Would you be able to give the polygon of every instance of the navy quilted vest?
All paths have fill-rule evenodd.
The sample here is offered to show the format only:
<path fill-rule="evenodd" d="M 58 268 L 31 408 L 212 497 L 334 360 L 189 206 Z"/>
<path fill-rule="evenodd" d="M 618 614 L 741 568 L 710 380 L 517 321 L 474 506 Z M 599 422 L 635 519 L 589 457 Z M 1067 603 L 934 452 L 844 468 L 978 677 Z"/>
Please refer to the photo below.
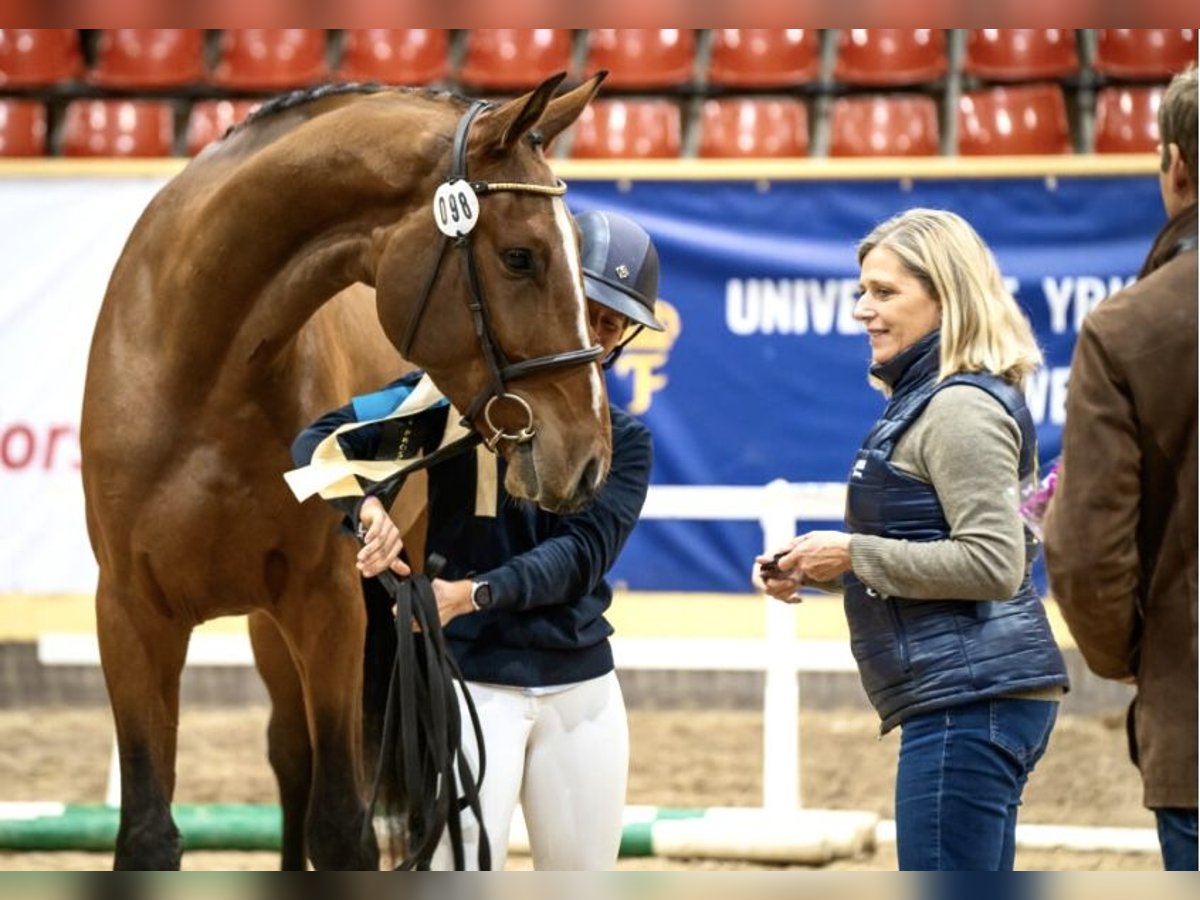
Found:
<path fill-rule="evenodd" d="M 855 656 L 863 686 L 881 718 L 884 733 L 913 714 L 1010 693 L 1067 684 L 1065 664 L 1052 635 L 1042 603 L 1028 574 L 1037 548 L 1031 539 L 1027 546 L 1026 577 L 1013 598 L 999 601 L 921 600 L 880 596 L 847 572 L 844 601 Z M 850 532 L 914 541 L 948 540 L 950 530 L 934 488 L 893 466 L 889 459 L 900 436 L 914 423 L 938 389 L 954 384 L 972 384 L 996 398 L 1019 424 L 1022 440 L 1019 469 L 1022 479 L 1034 473 L 1037 435 L 1020 391 L 989 373 L 954 375 L 939 383 L 939 334 L 935 332 L 873 372 L 891 384 L 894 390 L 880 419 L 867 435 L 853 465 L 847 493 L 846 525 Z"/>

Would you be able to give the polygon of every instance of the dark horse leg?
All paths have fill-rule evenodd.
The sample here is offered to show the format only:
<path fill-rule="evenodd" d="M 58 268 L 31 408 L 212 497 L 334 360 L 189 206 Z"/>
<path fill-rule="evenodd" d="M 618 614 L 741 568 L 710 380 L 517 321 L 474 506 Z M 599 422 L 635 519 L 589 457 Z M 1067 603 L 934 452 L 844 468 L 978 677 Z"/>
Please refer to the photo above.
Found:
<path fill-rule="evenodd" d="M 305 850 L 315 869 L 378 869 L 379 854 L 367 807 L 367 787 L 363 772 L 361 699 L 364 616 L 359 591 L 344 584 L 322 590 L 313 585 L 302 600 L 305 615 L 281 615 L 271 621 L 278 628 L 274 637 L 257 614 L 251 627 L 257 656 L 260 646 L 266 648 L 269 664 L 260 668 L 275 704 L 269 731 L 270 758 L 280 784 L 285 826 L 284 867 L 302 868 Z M 330 598 L 355 597 L 349 607 Z M 296 835 L 303 815 L 303 839 Z M 290 673 L 283 662 L 286 657 L 293 663 Z M 282 609 L 296 611 L 298 603 Z M 308 728 L 300 728 L 300 715 Z"/>
<path fill-rule="evenodd" d="M 111 579 L 101 578 L 97 591 L 97 623 L 103 670 L 114 715 L 120 761 L 121 787 L 121 813 L 114 858 L 114 870 L 156 870 L 179 869 L 181 858 L 181 840 L 169 810 L 174 788 L 180 681 L 191 625 L 162 614 L 163 606 L 148 595 L 154 588 L 140 590 L 125 582 L 119 591 Z"/>
<path fill-rule="evenodd" d="M 288 871 L 306 870 L 307 854 L 305 843 L 305 823 L 309 804 L 313 759 L 302 686 L 286 643 L 274 622 L 263 612 L 249 616 L 249 629 L 256 665 L 270 695 L 271 713 L 268 728 L 269 760 L 278 782 L 282 815 L 282 842 L 281 869 Z"/>
<path fill-rule="evenodd" d="M 260 611 L 249 616 L 250 632 L 257 667 L 273 702 L 268 732 L 269 758 L 279 786 L 283 829 L 281 867 L 285 870 L 303 870 L 308 860 L 308 831 L 321 828 L 326 812 L 311 799 L 317 764 L 308 705 L 300 669 L 279 624 L 269 615 Z M 360 752 L 361 795 L 364 799 L 363 817 L 371 815 L 366 806 L 378 766 L 380 738 L 388 683 L 396 645 L 391 598 L 374 579 L 361 582 L 366 626 L 354 633 L 355 616 L 344 617 L 336 624 L 337 634 L 357 635 L 360 644 L 350 660 L 327 655 L 318 661 L 317 680 L 342 680 L 348 662 L 362 661 L 358 678 L 363 690 L 360 697 L 341 696 L 360 712 L 355 720 Z M 424 472 L 404 486 L 394 514 L 405 533 L 405 545 L 414 555 L 414 568 L 420 570 L 425 536 Z M 378 868 L 378 850 L 370 829 L 370 847 L 366 839 L 357 846 L 358 862 L 343 862 L 342 850 L 334 851 L 329 867 Z M 322 603 L 323 593 L 314 587 L 304 600 L 309 605 Z M 320 868 L 319 857 L 314 850 L 313 860 Z M 352 771 L 351 763 L 346 763 L 342 771 Z M 359 596 L 355 589 L 348 596 Z"/>
<path fill-rule="evenodd" d="M 305 833 L 312 779 L 313 754 L 306 718 L 302 686 L 288 648 L 277 626 L 265 613 L 250 615 L 250 633 L 257 668 L 266 685 L 272 704 L 268 733 L 269 758 L 279 786 L 282 815 L 282 845 L 281 868 L 285 870 L 304 870 L 307 864 Z M 363 582 L 368 620 L 364 650 L 363 710 L 364 750 L 368 791 L 378 764 L 379 746 L 387 689 L 396 642 L 391 608 L 392 598 L 373 580 Z"/>

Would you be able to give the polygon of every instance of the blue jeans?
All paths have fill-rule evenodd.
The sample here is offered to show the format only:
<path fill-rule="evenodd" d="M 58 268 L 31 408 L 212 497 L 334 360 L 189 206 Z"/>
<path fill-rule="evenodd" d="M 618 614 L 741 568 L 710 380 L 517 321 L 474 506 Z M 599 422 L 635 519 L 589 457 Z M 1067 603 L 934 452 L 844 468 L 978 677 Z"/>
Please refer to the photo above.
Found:
<path fill-rule="evenodd" d="M 896 826 L 899 869 L 906 870 L 1012 871 L 1014 861 L 1017 812 L 1025 782 L 1046 748 L 1060 705 L 1052 701 L 996 698 L 913 716 L 903 722 L 896 786 Z"/>
<path fill-rule="evenodd" d="M 1159 839 L 1165 871 L 1198 871 L 1198 814 L 1196 808 L 1161 808 L 1154 810 L 1156 818 Z"/>

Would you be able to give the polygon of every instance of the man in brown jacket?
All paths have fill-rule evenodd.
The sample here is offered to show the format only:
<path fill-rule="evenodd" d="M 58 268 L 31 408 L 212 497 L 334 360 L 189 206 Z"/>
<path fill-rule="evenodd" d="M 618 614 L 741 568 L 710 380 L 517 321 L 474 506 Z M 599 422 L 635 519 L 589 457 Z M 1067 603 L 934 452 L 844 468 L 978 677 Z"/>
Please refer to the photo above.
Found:
<path fill-rule="evenodd" d="M 1144 781 L 1144 804 L 1155 812 L 1165 869 L 1197 869 L 1197 76 L 1194 68 L 1174 79 L 1162 99 L 1159 115 L 1162 156 L 1160 182 L 1169 221 L 1158 236 L 1135 284 L 1102 302 L 1084 321 L 1072 361 L 1063 440 L 1062 469 L 1045 524 L 1045 555 L 1052 592 L 1089 667 L 1102 677 L 1127 681 L 1138 687 L 1131 713 L 1130 751 Z"/>

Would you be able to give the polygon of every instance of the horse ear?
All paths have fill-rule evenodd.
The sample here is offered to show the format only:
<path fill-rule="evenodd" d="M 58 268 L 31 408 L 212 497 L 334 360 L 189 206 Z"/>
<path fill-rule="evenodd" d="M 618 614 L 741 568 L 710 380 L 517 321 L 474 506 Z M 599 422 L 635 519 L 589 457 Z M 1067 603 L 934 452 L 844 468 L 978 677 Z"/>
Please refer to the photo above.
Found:
<path fill-rule="evenodd" d="M 549 103 L 545 113 L 539 121 L 539 128 L 544 142 L 547 146 L 554 138 L 574 122 L 595 96 L 601 83 L 608 74 L 607 70 L 601 70 L 578 87 L 555 99 Z"/>
<path fill-rule="evenodd" d="M 526 133 L 533 129 L 546 110 L 556 89 L 566 76 L 566 72 L 560 72 L 548 78 L 532 91 L 503 105 L 481 117 L 476 125 L 481 146 L 501 152 L 507 152 Z"/>

